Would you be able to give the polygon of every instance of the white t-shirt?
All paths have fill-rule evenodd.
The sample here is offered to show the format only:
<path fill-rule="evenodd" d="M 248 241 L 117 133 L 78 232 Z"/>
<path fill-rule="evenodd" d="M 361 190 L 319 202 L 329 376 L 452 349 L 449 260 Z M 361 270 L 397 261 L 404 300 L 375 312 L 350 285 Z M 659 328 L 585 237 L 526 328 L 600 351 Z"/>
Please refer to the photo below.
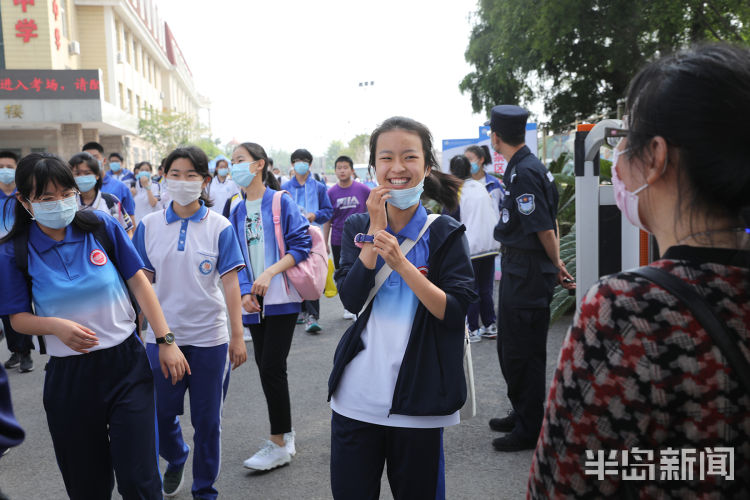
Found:
<path fill-rule="evenodd" d="M 227 177 L 223 183 L 219 180 L 219 176 L 217 174 L 209 184 L 208 193 L 209 198 L 213 203 L 211 210 L 219 214 L 222 214 L 226 202 L 233 196 L 240 193 L 239 186 L 234 181 Z"/>
<path fill-rule="evenodd" d="M 147 215 L 153 212 L 160 211 L 162 208 L 160 200 L 161 185 L 155 182 L 151 182 L 150 191 L 157 200 L 156 205 L 152 207 L 150 204 L 147 189 L 141 186 L 140 181 L 136 185 L 136 193 L 134 197 L 135 207 L 134 222 L 136 225 Z"/>

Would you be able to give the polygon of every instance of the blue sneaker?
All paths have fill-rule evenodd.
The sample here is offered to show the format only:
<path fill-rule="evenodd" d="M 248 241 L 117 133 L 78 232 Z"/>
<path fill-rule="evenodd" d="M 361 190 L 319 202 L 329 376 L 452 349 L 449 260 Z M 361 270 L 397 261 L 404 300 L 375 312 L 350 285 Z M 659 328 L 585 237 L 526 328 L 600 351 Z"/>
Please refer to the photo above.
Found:
<path fill-rule="evenodd" d="M 317 323 L 317 319 L 311 316 L 309 316 L 306 321 L 306 327 L 305 331 L 312 334 L 320 332 L 322 329 Z"/>

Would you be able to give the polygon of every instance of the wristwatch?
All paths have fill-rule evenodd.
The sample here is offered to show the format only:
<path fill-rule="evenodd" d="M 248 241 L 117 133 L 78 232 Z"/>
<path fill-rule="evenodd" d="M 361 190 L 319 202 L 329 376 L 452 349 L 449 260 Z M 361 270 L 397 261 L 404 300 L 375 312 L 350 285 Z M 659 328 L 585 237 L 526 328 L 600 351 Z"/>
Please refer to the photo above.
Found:
<path fill-rule="evenodd" d="M 359 248 L 363 248 L 365 243 L 374 243 L 374 236 L 362 233 L 358 233 L 354 238 L 354 244 Z"/>
<path fill-rule="evenodd" d="M 174 339 L 174 335 L 172 332 L 168 332 L 162 337 L 155 337 L 156 343 L 157 344 L 165 344 L 170 345 L 174 343 L 175 337 Z"/>

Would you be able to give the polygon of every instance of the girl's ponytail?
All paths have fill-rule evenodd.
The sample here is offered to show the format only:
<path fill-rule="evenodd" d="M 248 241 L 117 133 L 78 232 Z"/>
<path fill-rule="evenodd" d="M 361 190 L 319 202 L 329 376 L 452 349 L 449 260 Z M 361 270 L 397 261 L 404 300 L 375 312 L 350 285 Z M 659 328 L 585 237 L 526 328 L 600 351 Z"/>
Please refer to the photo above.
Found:
<path fill-rule="evenodd" d="M 463 182 L 455 176 L 445 173 L 433 168 L 424 180 L 424 192 L 425 196 L 435 201 L 444 207 L 449 212 L 453 212 L 458 208 L 459 200 L 458 194 Z"/>

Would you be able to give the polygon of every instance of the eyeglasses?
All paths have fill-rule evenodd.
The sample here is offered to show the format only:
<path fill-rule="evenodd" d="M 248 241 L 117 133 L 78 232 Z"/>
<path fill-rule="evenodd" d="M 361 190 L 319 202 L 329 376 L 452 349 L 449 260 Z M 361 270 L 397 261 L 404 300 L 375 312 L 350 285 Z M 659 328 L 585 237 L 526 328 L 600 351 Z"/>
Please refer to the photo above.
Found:
<path fill-rule="evenodd" d="M 49 202 L 54 203 L 61 200 L 57 200 L 51 196 L 47 196 L 44 195 L 42 196 L 32 203 L 47 203 Z M 74 197 L 80 194 L 77 190 L 70 190 L 62 193 L 62 200 L 66 200 Z M 31 204 L 32 200 L 28 200 Z"/>
<path fill-rule="evenodd" d="M 623 139 L 627 137 L 629 133 L 628 129 L 614 128 L 605 128 L 605 137 L 604 142 L 613 149 L 617 147 Z"/>

